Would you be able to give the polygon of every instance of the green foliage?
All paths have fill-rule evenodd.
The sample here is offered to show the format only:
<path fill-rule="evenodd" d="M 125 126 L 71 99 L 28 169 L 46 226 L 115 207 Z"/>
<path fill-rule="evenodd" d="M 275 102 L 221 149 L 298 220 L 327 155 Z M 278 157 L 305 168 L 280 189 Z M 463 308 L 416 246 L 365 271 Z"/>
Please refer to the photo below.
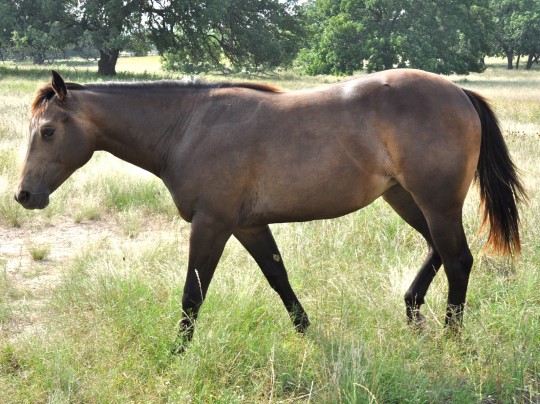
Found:
<path fill-rule="evenodd" d="M 307 74 L 340 73 L 350 74 L 363 66 L 366 60 L 367 71 L 374 71 L 407 66 L 447 74 L 455 72 L 459 74 L 484 70 L 483 57 L 489 50 L 489 42 L 486 38 L 490 28 L 489 18 L 486 19 L 487 7 L 485 0 L 463 0 L 459 2 L 434 2 L 430 0 L 351 0 L 340 2 L 333 0 L 316 0 L 309 5 L 312 35 L 307 47 L 301 51 L 298 64 Z"/>
<path fill-rule="evenodd" d="M 470 72 L 480 72 L 485 69 L 483 58 L 490 50 L 490 44 L 489 39 L 492 28 L 487 2 L 483 0 L 463 0 L 458 2 L 441 2 L 423 1 L 421 5 L 413 1 L 415 8 L 409 7 L 410 12 L 405 14 L 407 31 L 402 40 L 402 52 L 401 61 L 413 67 L 444 74 L 456 73 L 463 74 Z"/>
<path fill-rule="evenodd" d="M 98 75 L 116 75 L 115 67 L 120 51 L 129 47 L 141 48 L 147 46 L 143 29 L 143 15 L 148 2 L 144 0 L 131 0 L 127 1 L 117 0 L 85 0 L 78 3 L 78 7 L 82 12 L 75 12 L 73 16 L 81 31 L 81 35 L 86 36 L 88 41 L 100 52 L 100 58 L 98 65 Z"/>
<path fill-rule="evenodd" d="M 540 55 L 540 0 L 521 0 L 517 1 L 501 0 L 491 0 L 490 5 L 494 16 L 494 20 L 497 27 L 495 38 L 496 45 L 495 54 L 507 57 L 508 69 L 514 68 L 514 59 L 526 55 L 530 56 L 526 66 L 527 70 L 531 68 L 533 62 L 537 62 Z"/>
<path fill-rule="evenodd" d="M 295 65 L 303 72 L 309 74 L 348 74 L 365 68 L 371 71 L 407 66 L 445 74 L 479 72 L 484 69 L 484 56 L 493 54 L 506 56 L 509 68 L 517 66 L 522 56 L 528 56 L 525 67 L 530 70 L 540 57 L 540 0 L 461 0 L 457 1 L 411 0 L 311 0 L 305 3 L 294 0 L 166 0 L 68 0 L 0 0 L 0 58 L 30 58 L 36 63 L 44 63 L 66 53 L 99 58 L 98 71 L 99 75 L 116 75 L 116 64 L 121 51 L 125 49 L 143 56 L 149 49 L 157 49 L 163 57 L 163 66 L 166 70 L 198 73 L 218 70 L 222 72 L 257 72 Z"/>
<path fill-rule="evenodd" d="M 12 46 L 11 40 L 12 34 L 15 29 L 16 23 L 16 14 L 15 10 L 13 6 L 13 2 L 9 0 L 0 0 L 0 55 L 3 60 L 5 57 L 4 53 Z"/>
<path fill-rule="evenodd" d="M 132 0 L 128 1 L 116 0 L 86 0 L 82 1 L 46 0 L 0 0 L 0 10 L 5 13 L 1 18 L 3 30 L 0 34 L 0 50 L 4 47 L 6 51 L 18 57 L 31 57 L 35 63 L 41 64 L 60 55 L 69 50 L 87 56 L 94 56 L 98 52 L 100 57 L 99 75 L 115 75 L 115 65 L 120 51 L 127 48 L 146 51 L 149 47 L 142 22 L 143 10 L 147 5 L 147 0 Z"/>
<path fill-rule="evenodd" d="M 120 51 L 128 49 L 144 54 L 150 47 L 150 37 L 165 58 L 164 66 L 170 70 L 181 70 L 187 72 L 199 72 L 214 69 L 239 71 L 269 69 L 290 65 L 296 55 L 303 35 L 302 8 L 296 4 L 296 0 L 281 1 L 275 0 L 215 0 L 208 2 L 188 2 L 181 0 L 166 2 L 142 0 L 91 0 L 63 2 L 59 0 L 18 0 L 13 4 L 7 0 L 0 0 L 0 11 L 5 11 L 2 21 L 4 29 L 0 35 L 0 50 L 4 47 L 21 51 L 30 49 L 36 62 L 43 63 L 51 52 L 72 48 L 81 54 L 90 55 L 99 52 L 98 75 L 116 75 L 115 67 Z"/>
<path fill-rule="evenodd" d="M 350 74 L 363 68 L 363 60 L 369 56 L 361 43 L 361 36 L 363 31 L 362 24 L 358 22 L 352 21 L 344 14 L 339 14 L 329 18 L 325 23 L 327 28 L 321 32 L 314 32 L 312 48 L 305 48 L 301 50 L 296 61 L 296 65 L 301 68 L 304 72 L 311 75 L 332 73 L 336 75 L 345 74 Z"/>
<path fill-rule="evenodd" d="M 296 0 L 279 1 L 275 0 L 221 0 L 186 2 L 182 0 L 173 0 L 161 14 L 161 18 L 151 19 L 151 35 L 158 49 L 164 56 L 164 67 L 169 70 L 179 70 L 187 72 L 204 72 L 214 69 L 225 71 L 255 70 L 264 70 L 290 65 L 297 52 L 303 33 L 301 8 L 296 5 Z"/>
<path fill-rule="evenodd" d="M 42 64 L 47 60 L 58 56 L 71 42 L 70 35 L 74 33 L 69 28 L 70 18 L 66 8 L 74 1 L 52 0 L 0 0 L 0 10 L 6 14 L 2 17 L 2 32 L 0 36 L 0 46 L 3 42 L 9 45 L 9 52 L 19 58 L 29 57 L 37 64 Z"/>

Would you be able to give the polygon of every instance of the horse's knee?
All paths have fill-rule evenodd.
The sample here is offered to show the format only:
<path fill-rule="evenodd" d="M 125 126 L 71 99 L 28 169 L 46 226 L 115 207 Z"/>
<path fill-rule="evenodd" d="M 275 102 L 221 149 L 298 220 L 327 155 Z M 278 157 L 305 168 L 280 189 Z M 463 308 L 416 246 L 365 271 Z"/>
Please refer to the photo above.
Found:
<path fill-rule="evenodd" d="M 429 246 L 428 254 L 426 258 L 426 263 L 430 265 L 433 269 L 434 267 L 434 272 L 437 272 L 438 268 L 442 265 L 442 260 L 440 255 L 437 249 L 431 244 Z"/>

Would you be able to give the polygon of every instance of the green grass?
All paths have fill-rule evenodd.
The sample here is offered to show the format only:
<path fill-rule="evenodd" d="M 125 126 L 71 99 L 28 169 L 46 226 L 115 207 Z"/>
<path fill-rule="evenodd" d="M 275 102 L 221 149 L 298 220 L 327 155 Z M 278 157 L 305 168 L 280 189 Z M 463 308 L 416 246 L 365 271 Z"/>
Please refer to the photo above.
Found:
<path fill-rule="evenodd" d="M 523 255 L 514 261 L 481 255 L 486 235 L 478 235 L 478 195 L 473 188 L 465 205 L 465 227 L 475 259 L 463 332 L 459 338 L 446 335 L 441 324 L 446 302 L 447 284 L 443 272 L 436 278 L 427 297 L 425 330 L 418 332 L 407 327 L 402 297 L 426 254 L 424 241 L 381 201 L 351 215 L 334 220 L 272 226 L 292 283 L 311 319 L 311 327 L 303 338 L 295 333 L 281 303 L 247 253 L 233 240 L 227 245 L 200 316 L 194 339 L 183 356 L 171 355 L 181 314 L 181 297 L 187 261 L 188 225 L 181 221 L 164 186 L 158 180 L 101 152 L 51 196 L 51 206 L 42 212 L 25 212 L 11 199 L 26 144 L 27 108 L 36 87 L 48 78 L 47 69 L 7 65 L 0 67 L 0 86 L 4 95 L 0 102 L 0 226 L 7 231 L 17 226 L 32 232 L 63 221 L 117 223 L 118 233 L 78 247 L 73 257 L 38 267 L 41 274 L 54 266 L 61 280 L 31 296 L 44 296 L 39 303 L 20 309 L 30 294 L 25 283 L 16 284 L 21 268 L 11 269 L 8 259 L 0 258 L 0 403 L 71 402 L 79 403 L 142 402 L 245 403 L 260 402 L 371 403 L 478 403 L 505 402 L 530 403 L 540 401 L 540 237 L 538 227 L 540 220 L 540 93 L 540 73 L 507 71 L 497 62 L 484 73 L 450 78 L 489 97 L 504 127 L 506 140 L 530 193 L 530 203 L 522 208 Z M 122 73 L 120 80 L 171 77 L 158 71 L 156 58 L 120 59 L 132 73 Z M 96 81 L 95 66 L 71 61 L 56 66 L 72 80 Z M 336 79 L 323 77 L 305 79 L 290 72 L 270 80 L 287 89 L 316 85 Z M 30 332 L 21 333 L 16 326 L 21 313 L 35 325 Z M 50 249 L 56 248 L 56 240 L 49 240 Z"/>
<path fill-rule="evenodd" d="M 51 250 L 51 248 L 50 244 L 36 244 L 29 247 L 29 252 L 31 256 L 34 261 L 42 261 L 46 259 L 47 259 L 50 254 Z"/>
<path fill-rule="evenodd" d="M 3 324 L 10 320 L 12 315 L 12 311 L 10 303 L 12 296 L 10 293 L 11 286 L 7 275 L 6 262 L 4 259 L 0 258 L 0 330 Z"/>

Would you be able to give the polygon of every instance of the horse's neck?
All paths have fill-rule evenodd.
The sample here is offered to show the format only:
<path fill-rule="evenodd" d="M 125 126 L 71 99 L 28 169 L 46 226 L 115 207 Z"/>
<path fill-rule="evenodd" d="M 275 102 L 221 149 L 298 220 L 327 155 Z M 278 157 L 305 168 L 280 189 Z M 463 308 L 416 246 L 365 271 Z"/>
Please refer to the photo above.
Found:
<path fill-rule="evenodd" d="M 107 94 L 96 97 L 91 108 L 93 120 L 99 128 L 96 143 L 96 149 L 106 151 L 125 161 L 135 165 L 159 176 L 171 147 L 171 138 L 173 134 L 177 141 L 181 136 L 182 129 L 177 127 L 179 115 L 182 115 L 182 109 L 178 102 L 171 101 L 170 111 L 164 110 L 163 103 L 157 104 L 150 101 L 143 103 L 136 99 L 130 99 L 124 95 L 116 94 Z M 174 115 L 170 113 L 174 109 Z M 99 98 L 99 103 L 95 101 Z"/>

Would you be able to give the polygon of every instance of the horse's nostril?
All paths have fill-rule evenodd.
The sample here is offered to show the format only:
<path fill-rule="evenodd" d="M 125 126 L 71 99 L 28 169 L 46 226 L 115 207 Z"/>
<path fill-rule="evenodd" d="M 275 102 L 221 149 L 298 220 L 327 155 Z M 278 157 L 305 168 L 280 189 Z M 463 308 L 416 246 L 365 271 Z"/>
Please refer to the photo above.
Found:
<path fill-rule="evenodd" d="M 21 190 L 18 194 L 15 195 L 15 199 L 20 203 L 23 204 L 27 202 L 30 198 L 30 192 L 29 192 L 25 190 Z"/>

